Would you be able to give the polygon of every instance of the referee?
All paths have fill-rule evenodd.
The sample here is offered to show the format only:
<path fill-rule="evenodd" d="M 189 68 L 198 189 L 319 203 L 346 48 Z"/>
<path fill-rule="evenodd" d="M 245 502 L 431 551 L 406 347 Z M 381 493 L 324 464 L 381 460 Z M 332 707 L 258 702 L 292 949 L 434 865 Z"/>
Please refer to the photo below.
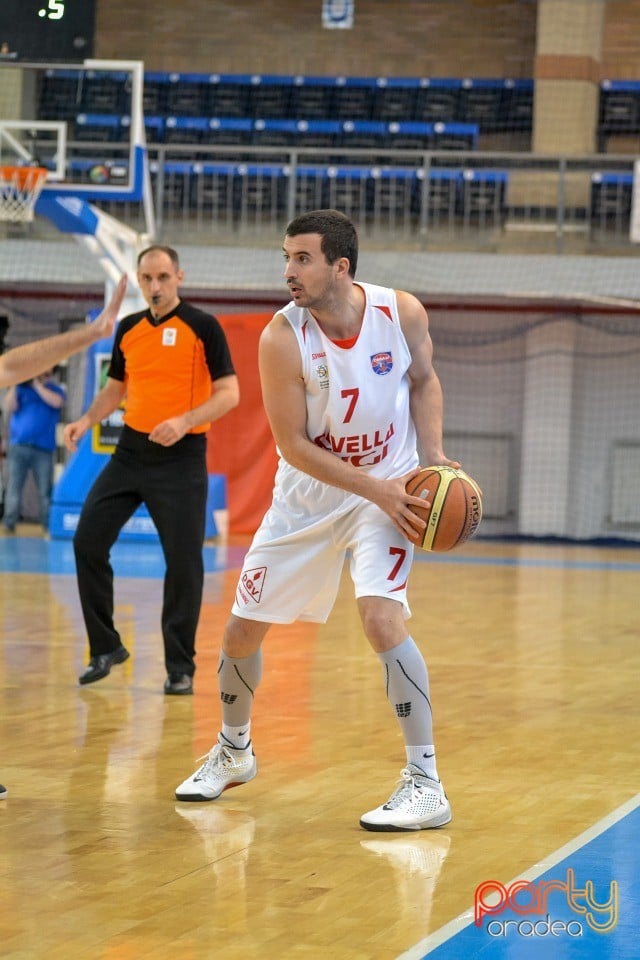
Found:
<path fill-rule="evenodd" d="M 107 677 L 112 667 L 130 657 L 114 624 L 113 572 L 109 553 L 121 530 L 140 504 L 144 503 L 157 529 L 166 562 L 162 618 L 166 673 L 165 694 L 191 695 L 195 668 L 195 635 L 200 612 L 204 574 L 202 554 L 208 482 L 206 463 L 206 435 L 209 425 L 239 404 L 239 388 L 225 335 L 217 319 L 180 299 L 179 288 L 184 276 L 175 249 L 154 244 L 138 256 L 138 283 L 149 309 L 124 317 L 117 326 L 107 381 L 84 414 L 64 429 L 65 446 L 72 451 L 85 433 L 124 403 L 124 426 L 115 451 L 87 494 L 74 538 L 78 588 L 89 644 L 90 660 L 78 683 L 87 685 Z"/>

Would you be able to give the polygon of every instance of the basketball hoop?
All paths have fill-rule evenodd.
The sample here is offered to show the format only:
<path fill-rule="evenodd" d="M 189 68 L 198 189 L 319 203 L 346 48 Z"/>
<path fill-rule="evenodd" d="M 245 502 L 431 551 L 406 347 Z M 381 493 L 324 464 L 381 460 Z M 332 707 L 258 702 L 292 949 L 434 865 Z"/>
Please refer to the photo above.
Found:
<path fill-rule="evenodd" d="M 19 222 L 28 222 L 33 221 L 35 204 L 42 190 L 48 173 L 47 169 L 39 167 L 0 166 L 0 221 Z"/>

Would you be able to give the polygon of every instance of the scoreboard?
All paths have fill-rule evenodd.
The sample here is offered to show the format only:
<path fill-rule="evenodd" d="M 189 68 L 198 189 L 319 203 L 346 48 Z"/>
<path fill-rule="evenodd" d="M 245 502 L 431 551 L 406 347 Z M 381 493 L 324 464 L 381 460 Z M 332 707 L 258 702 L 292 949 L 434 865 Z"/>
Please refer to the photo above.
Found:
<path fill-rule="evenodd" d="M 0 44 L 5 43 L 10 51 L 0 57 L 33 62 L 80 61 L 93 56 L 95 20 L 95 0 L 20 0 L 14 3 L 9 0 L 0 0 Z"/>

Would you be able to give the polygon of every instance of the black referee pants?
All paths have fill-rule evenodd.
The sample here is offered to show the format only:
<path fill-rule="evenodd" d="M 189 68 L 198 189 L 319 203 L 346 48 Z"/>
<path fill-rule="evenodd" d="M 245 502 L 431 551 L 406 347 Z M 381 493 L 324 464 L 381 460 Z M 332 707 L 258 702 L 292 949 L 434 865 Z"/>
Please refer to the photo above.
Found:
<path fill-rule="evenodd" d="M 114 623 L 114 590 L 110 551 L 122 528 L 141 503 L 145 504 L 158 531 L 166 563 L 162 616 L 166 672 L 194 675 L 195 637 L 201 605 L 204 573 L 203 550 L 208 483 L 206 465 L 206 439 L 204 435 L 188 435 L 170 448 L 149 442 L 148 436 L 125 427 L 115 451 L 87 494 L 74 538 L 74 546 L 79 594 L 92 657 L 114 651 L 122 642 Z"/>

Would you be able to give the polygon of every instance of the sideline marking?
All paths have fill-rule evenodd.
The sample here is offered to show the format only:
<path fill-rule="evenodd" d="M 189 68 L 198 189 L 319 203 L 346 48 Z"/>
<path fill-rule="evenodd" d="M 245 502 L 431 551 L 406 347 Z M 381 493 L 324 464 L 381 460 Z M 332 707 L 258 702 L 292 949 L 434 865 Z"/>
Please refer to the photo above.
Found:
<path fill-rule="evenodd" d="M 640 807 L 640 792 L 628 801 L 550 855 L 513 879 L 510 883 L 522 880 L 533 881 L 596 838 L 625 817 Z M 473 906 L 411 948 L 397 957 L 396 960 L 421 960 L 436 948 L 456 936 L 460 931 L 473 924 L 474 918 Z"/>

